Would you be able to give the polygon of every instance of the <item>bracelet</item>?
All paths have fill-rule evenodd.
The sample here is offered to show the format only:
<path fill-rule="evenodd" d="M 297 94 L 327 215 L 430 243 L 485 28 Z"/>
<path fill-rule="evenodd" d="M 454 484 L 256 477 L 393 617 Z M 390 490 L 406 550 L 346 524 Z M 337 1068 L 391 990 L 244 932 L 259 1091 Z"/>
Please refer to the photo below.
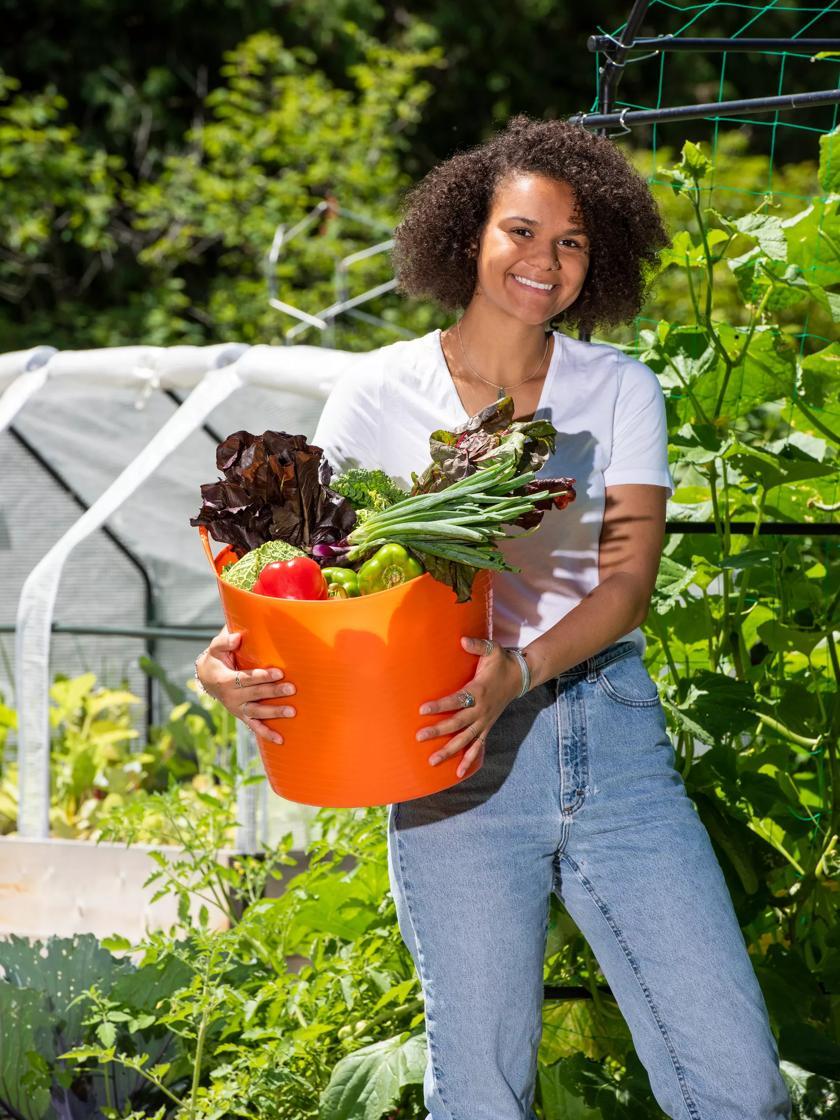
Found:
<path fill-rule="evenodd" d="M 517 698 L 521 697 L 528 692 L 531 686 L 531 675 L 530 668 L 525 658 L 523 649 L 517 647 L 503 647 L 517 658 L 522 675 L 522 688 Z"/>
<path fill-rule="evenodd" d="M 199 693 L 209 695 L 199 676 L 198 669 L 198 658 L 208 651 L 204 650 L 196 658 L 194 662 L 194 676 L 197 683 L 197 689 Z"/>

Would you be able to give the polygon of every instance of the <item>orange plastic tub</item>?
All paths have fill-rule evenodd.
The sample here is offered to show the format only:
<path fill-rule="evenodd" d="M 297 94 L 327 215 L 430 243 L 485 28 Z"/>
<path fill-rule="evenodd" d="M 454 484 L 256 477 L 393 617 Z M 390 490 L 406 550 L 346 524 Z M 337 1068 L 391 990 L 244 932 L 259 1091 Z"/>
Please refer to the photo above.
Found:
<path fill-rule="evenodd" d="M 285 738 L 282 746 L 258 736 L 261 758 L 272 790 L 286 799 L 319 806 L 352 807 L 386 804 L 427 795 L 457 784 L 479 769 L 475 761 L 460 778 L 455 773 L 464 751 L 432 767 L 427 760 L 450 736 L 416 741 L 417 730 L 446 718 L 442 713 L 420 716 L 420 704 L 448 695 L 467 685 L 474 676 L 478 658 L 461 647 L 460 636 L 492 637 L 492 577 L 485 569 L 476 574 L 470 602 L 458 604 L 453 590 L 428 574 L 388 590 L 356 598 L 307 601 L 273 598 L 238 589 L 218 577 L 223 565 L 237 557 L 227 544 L 214 558 L 205 526 L 198 528 L 209 560 L 215 572 L 228 630 L 243 633 L 235 656 L 239 669 L 280 667 L 297 690 L 292 698 L 275 701 L 294 705 L 297 715 L 267 722 Z"/>

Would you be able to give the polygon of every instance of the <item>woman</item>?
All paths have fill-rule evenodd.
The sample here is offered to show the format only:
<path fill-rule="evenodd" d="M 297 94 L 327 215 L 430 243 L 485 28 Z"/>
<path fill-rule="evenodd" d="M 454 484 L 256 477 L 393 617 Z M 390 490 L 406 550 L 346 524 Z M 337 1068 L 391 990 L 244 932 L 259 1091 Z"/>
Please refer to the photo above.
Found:
<path fill-rule="evenodd" d="M 487 142 L 442 162 L 411 191 L 396 235 L 395 264 L 401 291 L 465 311 L 455 326 L 381 348 L 340 380 L 326 404 L 313 439 L 336 469 L 375 464 L 406 484 L 428 461 L 428 434 L 457 426 L 501 395 L 513 396 L 515 417 L 548 417 L 560 434 L 541 475 L 576 477 L 577 500 L 567 509 L 548 511 L 536 535 L 501 544 L 507 560 L 522 571 L 494 575 L 493 640 L 462 639 L 478 660 L 473 681 L 453 696 L 430 697 L 419 741 L 435 740 L 429 763 L 461 753 L 461 773 L 478 758 L 481 768 L 449 790 L 389 806 L 389 873 L 400 929 L 423 984 L 429 1057 L 423 1089 L 430 1120 L 520 1120 L 533 1114 L 550 891 L 554 890 L 592 948 L 624 1016 L 660 1107 L 679 1120 L 766 1120 L 790 1116 L 790 1104 L 762 997 L 719 865 L 678 771 L 656 686 L 642 663 L 642 633 L 663 544 L 666 497 L 674 490 L 668 468 L 664 400 L 654 373 L 616 348 L 545 329 L 557 323 L 580 330 L 632 320 L 640 309 L 648 276 L 667 237 L 647 185 L 610 141 L 568 124 L 518 116 Z M 197 663 L 204 686 L 256 732 L 283 742 L 262 720 L 279 714 L 268 699 L 294 694 L 294 684 L 264 670 L 240 674 L 242 688 L 234 687 L 234 652 L 240 636 L 221 632 Z"/>

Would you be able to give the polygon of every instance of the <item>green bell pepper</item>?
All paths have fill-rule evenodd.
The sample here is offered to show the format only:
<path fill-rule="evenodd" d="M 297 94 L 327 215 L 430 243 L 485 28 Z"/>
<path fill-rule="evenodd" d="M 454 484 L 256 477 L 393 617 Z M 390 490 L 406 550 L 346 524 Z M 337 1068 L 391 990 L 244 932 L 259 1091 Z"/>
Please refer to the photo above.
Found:
<path fill-rule="evenodd" d="M 360 594 L 357 572 L 352 569 L 339 567 L 326 567 L 322 569 L 322 574 L 328 585 L 328 597 L 338 598 L 355 597 Z M 336 586 L 346 592 L 343 595 L 335 591 Z"/>
<path fill-rule="evenodd" d="M 421 564 L 411 556 L 403 546 L 391 542 L 380 547 L 376 553 L 361 566 L 358 572 L 358 587 L 362 595 L 385 590 L 411 580 L 423 574 L 425 570 Z"/>

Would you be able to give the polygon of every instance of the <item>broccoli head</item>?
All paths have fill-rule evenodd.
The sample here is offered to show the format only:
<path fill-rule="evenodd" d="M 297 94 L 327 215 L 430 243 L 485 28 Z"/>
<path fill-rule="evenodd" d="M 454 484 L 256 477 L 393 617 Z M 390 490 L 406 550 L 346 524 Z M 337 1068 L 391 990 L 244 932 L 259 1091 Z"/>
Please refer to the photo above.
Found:
<path fill-rule="evenodd" d="M 329 483 L 329 488 L 348 500 L 358 510 L 383 510 L 409 496 L 407 491 L 400 487 L 381 469 L 350 468 L 343 473 L 332 478 Z"/>

